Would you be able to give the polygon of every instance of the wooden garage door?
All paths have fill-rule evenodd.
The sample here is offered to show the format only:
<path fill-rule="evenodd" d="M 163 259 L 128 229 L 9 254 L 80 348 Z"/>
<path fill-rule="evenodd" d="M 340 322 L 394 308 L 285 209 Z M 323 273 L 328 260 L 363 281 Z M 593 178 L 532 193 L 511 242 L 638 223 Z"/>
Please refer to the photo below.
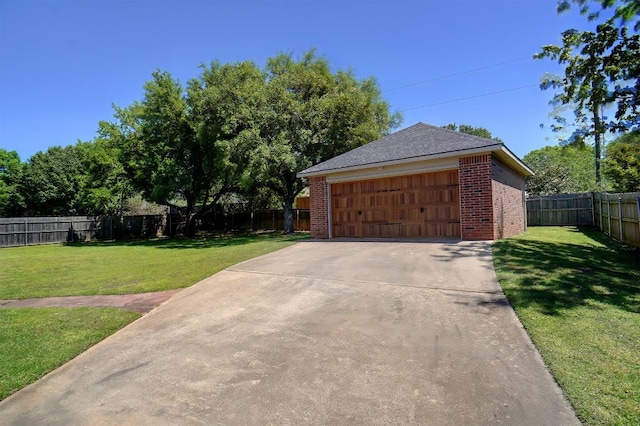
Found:
<path fill-rule="evenodd" d="M 460 237 L 460 220 L 458 170 L 342 183 L 331 184 L 332 205 L 333 237 L 380 237 L 384 238 L 441 237 Z"/>

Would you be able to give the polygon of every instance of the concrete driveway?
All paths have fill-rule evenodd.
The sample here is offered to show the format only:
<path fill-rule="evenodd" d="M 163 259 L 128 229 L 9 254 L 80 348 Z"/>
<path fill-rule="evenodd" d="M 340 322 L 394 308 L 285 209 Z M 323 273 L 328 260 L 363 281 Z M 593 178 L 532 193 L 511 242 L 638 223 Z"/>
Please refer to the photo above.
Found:
<path fill-rule="evenodd" d="M 0 402 L 2 424 L 59 424 L 63 425 L 140 424 L 471 424 L 552 425 L 579 424 L 513 312 L 496 281 L 488 242 L 308 241 L 229 268 L 185 290 L 145 316 L 27 388 Z"/>

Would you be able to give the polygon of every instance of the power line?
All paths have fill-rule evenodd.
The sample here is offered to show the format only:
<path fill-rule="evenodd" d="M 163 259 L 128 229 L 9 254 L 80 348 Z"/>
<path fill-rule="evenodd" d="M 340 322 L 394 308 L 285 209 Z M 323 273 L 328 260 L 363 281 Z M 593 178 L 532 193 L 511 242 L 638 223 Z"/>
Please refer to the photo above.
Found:
<path fill-rule="evenodd" d="M 507 64 L 521 61 L 526 59 L 530 59 L 532 57 L 530 56 L 523 57 L 498 63 L 477 68 L 452 74 L 447 75 L 405 85 L 389 89 L 383 90 L 383 93 L 402 89 L 415 86 L 429 83 L 445 79 L 467 74 L 479 71 L 496 67 Z"/>
<path fill-rule="evenodd" d="M 540 84 L 532 84 L 498 91 L 466 97 L 453 100 L 445 101 L 431 104 L 427 105 L 413 107 L 404 109 L 398 112 L 404 112 L 412 110 L 425 108 L 463 101 L 471 99 L 479 98 L 508 92 L 520 90 L 533 87 L 538 87 Z"/>

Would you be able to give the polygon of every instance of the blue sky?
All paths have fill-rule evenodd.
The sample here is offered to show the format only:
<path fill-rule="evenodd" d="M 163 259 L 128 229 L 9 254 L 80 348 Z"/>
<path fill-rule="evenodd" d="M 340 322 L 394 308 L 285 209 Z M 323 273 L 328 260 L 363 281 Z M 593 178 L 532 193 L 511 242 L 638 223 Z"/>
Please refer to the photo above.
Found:
<path fill-rule="evenodd" d="M 227 1 L 117 0 L 74 1 L 60 0 L 0 0 L 0 148 L 17 151 L 23 160 L 54 145 L 63 146 L 95 138 L 98 121 L 112 119 L 112 103 L 123 107 L 142 97 L 142 86 L 156 69 L 166 70 L 183 83 L 199 74 L 199 65 L 214 60 L 225 62 L 252 60 L 262 67 L 266 59 L 280 52 L 291 52 L 296 56 L 313 47 L 336 69 L 352 68 L 359 78 L 375 76 L 392 111 L 404 111 L 403 129 L 419 121 L 436 125 L 454 123 L 486 127 L 520 157 L 535 149 L 558 142 L 548 129 L 551 92 L 542 92 L 537 86 L 543 73 L 561 71 L 552 61 L 531 59 L 543 44 L 558 44 L 562 30 L 591 26 L 577 11 L 557 16 L 555 0 L 451 0 L 447 1 L 413 0 L 231 0 Z M 504 91 L 490 96 L 479 96 Z"/>

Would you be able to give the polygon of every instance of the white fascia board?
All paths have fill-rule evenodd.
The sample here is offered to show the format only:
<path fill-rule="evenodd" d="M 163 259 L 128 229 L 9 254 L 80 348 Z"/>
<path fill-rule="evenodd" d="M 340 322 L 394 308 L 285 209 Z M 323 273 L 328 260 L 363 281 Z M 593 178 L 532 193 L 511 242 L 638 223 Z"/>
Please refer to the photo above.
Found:
<path fill-rule="evenodd" d="M 521 172 L 524 176 L 532 176 L 535 174 L 532 169 L 531 169 L 514 154 L 505 146 L 503 145 L 498 153 L 498 156 L 509 165 Z"/>
<path fill-rule="evenodd" d="M 446 170 L 453 170 L 458 169 L 458 163 L 457 158 L 453 158 L 450 162 L 443 159 L 439 161 L 431 158 L 427 161 L 416 161 L 414 166 L 410 166 L 403 164 L 397 164 L 373 167 L 369 167 L 364 169 L 341 172 L 336 172 L 326 176 L 327 182 L 332 183 L 373 179 L 396 176 L 402 176 L 441 171 Z"/>

